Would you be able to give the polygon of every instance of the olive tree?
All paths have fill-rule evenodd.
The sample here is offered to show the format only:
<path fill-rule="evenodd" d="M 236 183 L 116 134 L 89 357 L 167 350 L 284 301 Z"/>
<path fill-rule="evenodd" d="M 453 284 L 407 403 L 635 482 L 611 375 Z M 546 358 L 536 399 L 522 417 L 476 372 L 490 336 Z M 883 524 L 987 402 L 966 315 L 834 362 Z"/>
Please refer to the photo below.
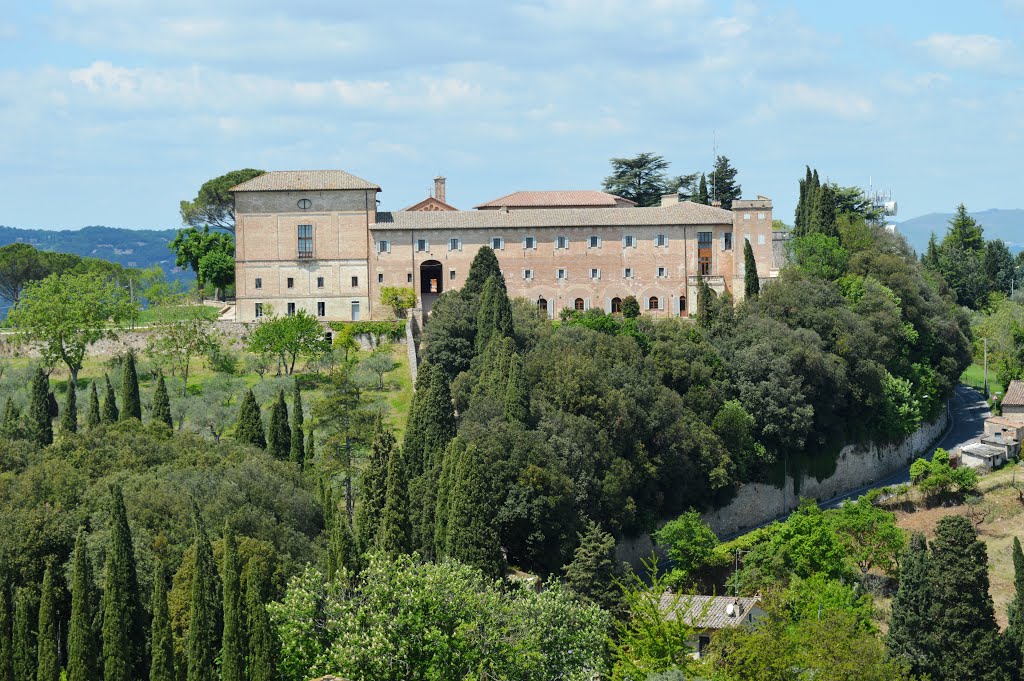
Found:
<path fill-rule="evenodd" d="M 273 354 L 279 358 L 280 364 L 286 368 L 286 373 L 292 374 L 298 357 L 320 356 L 330 350 L 330 344 L 326 337 L 323 327 L 317 319 L 304 310 L 299 310 L 297 313 L 283 317 L 270 317 L 259 323 L 251 330 L 247 342 L 248 351 L 258 355 L 265 353 Z"/>

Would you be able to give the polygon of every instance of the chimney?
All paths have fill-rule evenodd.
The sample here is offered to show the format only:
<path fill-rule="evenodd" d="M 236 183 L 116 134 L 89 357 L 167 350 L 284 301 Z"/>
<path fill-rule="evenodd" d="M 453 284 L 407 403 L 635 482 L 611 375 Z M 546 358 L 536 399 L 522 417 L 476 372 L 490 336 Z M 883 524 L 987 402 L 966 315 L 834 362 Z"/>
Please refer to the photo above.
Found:
<path fill-rule="evenodd" d="M 434 178 L 434 197 L 442 202 L 446 202 L 446 195 L 445 186 L 446 178 L 442 176 L 438 176 Z"/>
<path fill-rule="evenodd" d="M 672 194 L 661 195 L 661 206 L 664 207 L 679 204 L 679 197 L 678 193 L 672 193 Z"/>
<path fill-rule="evenodd" d="M 719 200 L 715 199 L 716 200 L 712 200 L 710 205 L 714 207 L 721 207 L 723 203 Z"/>

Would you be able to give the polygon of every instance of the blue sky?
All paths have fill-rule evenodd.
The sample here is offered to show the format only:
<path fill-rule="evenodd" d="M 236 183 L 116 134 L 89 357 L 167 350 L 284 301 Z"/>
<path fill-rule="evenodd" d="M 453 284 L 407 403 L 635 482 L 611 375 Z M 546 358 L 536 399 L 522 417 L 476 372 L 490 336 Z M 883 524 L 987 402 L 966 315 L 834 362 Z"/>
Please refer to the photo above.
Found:
<path fill-rule="evenodd" d="M 448 201 L 462 209 L 519 189 L 599 188 L 611 157 L 650 151 L 664 155 L 678 174 L 711 167 L 713 140 L 738 169 L 745 196 L 766 195 L 776 200 L 776 216 L 791 222 L 797 180 L 808 163 L 839 183 L 891 188 L 900 204 L 900 219 L 952 208 L 962 200 L 972 210 L 1022 207 L 1019 159 L 1024 158 L 1024 0 L 962 2 L 708 2 L 701 0 L 577 0 L 399 3 L 232 0 L 61 0 L 0 4 L 0 225 L 69 229 L 92 224 L 153 228 L 178 227 L 177 205 L 208 178 L 239 167 L 274 169 L 341 168 L 382 185 L 382 208 L 398 209 L 425 197 L 435 173 L 448 176 Z"/>

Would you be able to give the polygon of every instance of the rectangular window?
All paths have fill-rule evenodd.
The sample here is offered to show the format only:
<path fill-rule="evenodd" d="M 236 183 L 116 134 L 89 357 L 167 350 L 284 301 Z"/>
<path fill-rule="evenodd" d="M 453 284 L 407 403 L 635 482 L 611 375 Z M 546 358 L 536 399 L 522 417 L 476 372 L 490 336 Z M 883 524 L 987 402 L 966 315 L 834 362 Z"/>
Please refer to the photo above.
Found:
<path fill-rule="evenodd" d="M 255 318 L 262 318 L 264 314 L 263 309 L 263 303 L 257 302 L 255 305 Z"/>
<path fill-rule="evenodd" d="M 556 278 L 559 280 L 563 280 L 567 279 L 567 271 L 562 268 L 558 268 Z"/>
<path fill-rule="evenodd" d="M 358 287 L 359 285 L 359 280 L 358 276 L 352 276 L 351 279 L 351 286 L 354 287 Z"/>
<path fill-rule="evenodd" d="M 359 301 L 352 301 L 351 306 L 351 321 L 360 321 L 360 306 Z"/>
<path fill-rule="evenodd" d="M 711 275 L 712 263 L 712 232 L 698 232 L 697 246 L 698 264 L 698 274 L 701 276 L 707 276 Z"/>
<path fill-rule="evenodd" d="M 325 316 L 325 310 L 326 304 L 322 301 L 317 302 L 317 316 L 321 317 Z"/>
<path fill-rule="evenodd" d="M 407 273 L 407 283 L 412 283 L 413 281 L 413 274 L 411 273 Z"/>
<path fill-rule="evenodd" d="M 623 237 L 623 245 L 628 248 L 632 248 L 636 246 L 636 241 L 634 235 L 627 235 Z"/>
<path fill-rule="evenodd" d="M 523 279 L 526 280 L 532 280 L 533 278 L 533 273 L 532 269 L 527 269 L 523 270 Z"/>
<path fill-rule="evenodd" d="M 493 237 L 491 240 L 491 246 L 493 250 L 502 250 L 504 242 L 502 237 Z"/>
<path fill-rule="evenodd" d="M 288 289 L 294 288 L 294 278 L 290 277 L 288 277 L 286 281 L 286 285 Z"/>
<path fill-rule="evenodd" d="M 732 250 L 733 246 L 733 239 L 732 241 L 733 234 L 730 232 L 726 232 L 722 234 L 722 246 L 723 250 L 728 251 Z"/>
<path fill-rule="evenodd" d="M 377 275 L 377 279 L 378 283 L 384 283 L 384 274 L 382 273 L 378 273 Z"/>
<path fill-rule="evenodd" d="M 457 251 L 461 250 L 461 240 L 458 238 L 450 238 L 449 241 L 449 246 L 448 251 Z"/>
<path fill-rule="evenodd" d="M 600 277 L 600 270 L 597 268 L 591 268 L 590 273 L 591 280 L 592 279 L 599 279 Z"/>
<path fill-rule="evenodd" d="M 657 270 L 657 277 L 660 278 L 664 278 L 667 276 L 667 272 L 665 267 L 658 267 Z"/>
<path fill-rule="evenodd" d="M 379 254 L 382 253 L 390 252 L 391 248 L 390 241 L 386 240 L 381 240 L 377 242 L 377 251 Z"/>
<path fill-rule="evenodd" d="M 623 275 L 623 277 L 628 279 L 633 278 L 633 269 L 631 268 L 624 268 Z"/>
<path fill-rule="evenodd" d="M 419 239 L 417 242 L 417 252 L 424 252 L 428 251 L 429 246 L 427 240 L 423 239 Z"/>
<path fill-rule="evenodd" d="M 450 270 L 450 280 L 455 280 L 457 276 L 456 271 L 457 270 Z"/>
<path fill-rule="evenodd" d="M 600 248 L 600 238 L 597 236 L 589 236 L 588 247 L 591 248 Z"/>
<path fill-rule="evenodd" d="M 294 315 L 296 310 L 296 304 L 293 302 L 288 302 L 287 305 L 287 315 L 290 316 Z"/>
<path fill-rule="evenodd" d="M 324 277 L 317 277 L 317 288 L 324 288 Z"/>
<path fill-rule="evenodd" d="M 658 234 L 655 239 L 655 243 L 656 247 L 667 247 L 667 236 L 663 234 Z"/>
<path fill-rule="evenodd" d="M 529 250 L 536 249 L 536 241 L 535 237 L 529 236 L 531 237 L 525 237 L 523 243 L 523 248 Z"/>
<path fill-rule="evenodd" d="M 751 218 L 751 217 L 750 213 L 745 213 L 743 217 L 744 220 L 750 220 Z"/>
<path fill-rule="evenodd" d="M 556 239 L 556 249 L 568 249 L 568 238 L 564 236 L 557 236 Z"/>
<path fill-rule="evenodd" d="M 765 236 L 762 232 L 762 234 L 758 234 L 758 245 L 764 245 L 765 243 Z"/>
<path fill-rule="evenodd" d="M 261 289 L 262 287 L 262 278 L 256 276 L 255 281 L 255 289 Z"/>
<path fill-rule="evenodd" d="M 765 213 L 761 212 L 760 211 L 757 215 L 757 219 L 760 220 L 764 220 L 765 218 Z"/>
<path fill-rule="evenodd" d="M 297 231 L 298 239 L 298 259 L 311 259 L 313 256 L 313 242 L 312 225 L 298 225 Z"/>

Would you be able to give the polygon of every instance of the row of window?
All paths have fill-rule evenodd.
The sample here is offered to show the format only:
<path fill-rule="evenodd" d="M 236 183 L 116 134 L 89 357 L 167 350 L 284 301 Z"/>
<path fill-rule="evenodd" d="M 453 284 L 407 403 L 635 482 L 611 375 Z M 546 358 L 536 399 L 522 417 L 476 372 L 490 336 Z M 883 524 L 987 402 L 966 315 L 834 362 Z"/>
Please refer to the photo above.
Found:
<path fill-rule="evenodd" d="M 585 240 L 586 248 L 591 249 L 602 248 L 604 241 L 602 237 L 594 235 L 589 237 Z M 536 250 L 538 243 L 537 237 L 527 236 L 522 239 L 521 243 L 523 250 Z M 553 242 L 555 248 L 561 250 L 569 248 L 570 238 L 566 236 L 556 236 Z M 624 235 L 621 240 L 622 248 L 636 248 L 638 243 L 637 237 L 630 235 Z M 660 234 L 651 239 L 655 247 L 663 248 L 668 246 L 669 240 L 668 235 Z M 490 245 L 493 250 L 504 250 L 506 243 L 503 237 L 498 236 L 490 238 Z M 733 241 L 731 232 L 722 233 L 722 250 L 732 250 Z M 378 254 L 391 252 L 391 242 L 387 240 L 377 240 L 377 250 Z M 422 238 L 416 241 L 416 252 L 430 252 L 430 241 Z M 448 251 L 462 251 L 462 240 L 458 238 L 451 238 L 448 242 Z M 698 232 L 698 240 L 704 238 L 710 243 L 712 236 L 712 232 Z M 760 242 L 763 243 L 763 235 Z"/>
<path fill-rule="evenodd" d="M 316 288 L 325 288 L 325 278 L 319 275 L 316 279 Z M 263 281 L 261 277 L 255 277 L 254 289 L 262 289 Z M 286 280 L 286 288 L 290 289 L 294 288 L 295 281 L 293 277 L 288 277 Z M 359 287 L 359 276 L 351 276 L 351 287 Z M 382 281 L 383 275 L 379 275 L 379 281 Z"/>
<path fill-rule="evenodd" d="M 651 296 L 645 300 L 645 308 L 648 310 L 659 310 L 666 306 L 663 298 L 658 296 Z M 589 307 L 589 300 L 582 298 L 576 298 L 573 302 L 573 309 L 577 311 L 586 311 Z M 621 313 L 622 298 L 617 297 L 610 299 L 610 312 L 613 314 Z M 680 315 L 685 315 L 686 311 L 686 297 L 681 295 L 678 298 L 678 311 Z M 541 297 L 537 302 L 538 308 L 545 313 L 549 312 L 549 303 L 545 298 Z"/>
<path fill-rule="evenodd" d="M 360 304 L 357 300 L 351 302 L 352 320 L 357 322 L 360 317 Z M 256 302 L 254 306 L 254 315 L 256 319 L 264 317 L 264 304 L 261 302 Z M 322 317 L 326 316 L 326 303 L 323 301 L 316 302 L 317 316 Z M 296 302 L 288 302 L 286 305 L 286 315 L 291 316 L 296 313 Z"/>
<path fill-rule="evenodd" d="M 567 280 L 569 277 L 568 268 L 557 268 L 555 279 L 562 281 Z M 599 268 L 590 268 L 589 273 L 589 278 L 593 280 L 599 280 L 602 276 L 602 270 Z M 635 272 L 634 268 L 628 267 L 622 270 L 622 278 L 627 279 L 631 279 L 635 277 Z M 523 269 L 522 274 L 523 280 L 533 280 L 536 272 L 532 269 Z M 656 267 L 656 277 L 660 279 L 668 277 L 668 271 L 666 267 Z"/>

